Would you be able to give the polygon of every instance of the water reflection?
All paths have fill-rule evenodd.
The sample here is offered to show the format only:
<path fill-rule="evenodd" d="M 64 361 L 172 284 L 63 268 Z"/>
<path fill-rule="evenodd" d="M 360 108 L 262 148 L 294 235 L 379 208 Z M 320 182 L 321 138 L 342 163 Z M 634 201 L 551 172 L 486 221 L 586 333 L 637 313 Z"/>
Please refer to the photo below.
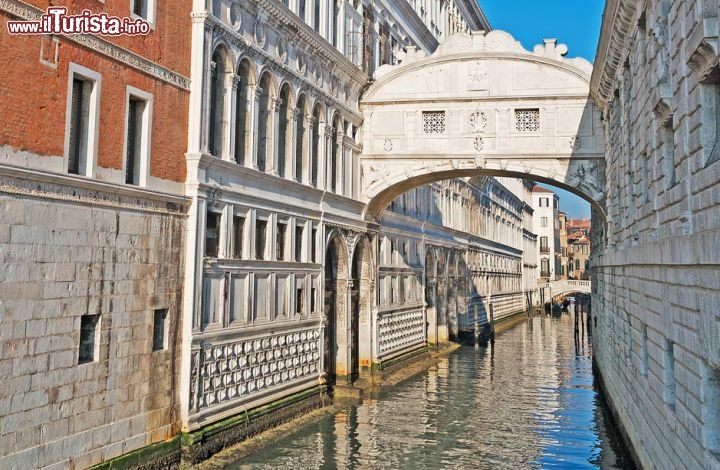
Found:
<path fill-rule="evenodd" d="M 565 314 L 558 318 L 537 316 L 498 335 L 494 346 L 486 348 L 463 348 L 431 369 L 396 386 L 383 388 L 379 395 L 305 428 L 259 453 L 234 464 L 230 468 L 514 468 L 626 468 L 615 452 L 619 444 L 606 431 L 605 416 L 593 385 L 590 349 L 584 317 Z"/>

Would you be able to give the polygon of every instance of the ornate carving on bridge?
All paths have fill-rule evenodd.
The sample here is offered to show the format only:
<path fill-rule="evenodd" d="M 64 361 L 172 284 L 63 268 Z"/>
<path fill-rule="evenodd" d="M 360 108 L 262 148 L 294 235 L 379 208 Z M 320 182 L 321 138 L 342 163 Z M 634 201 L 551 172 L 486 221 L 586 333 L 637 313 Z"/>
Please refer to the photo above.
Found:
<path fill-rule="evenodd" d="M 484 112 L 477 111 L 470 114 L 470 125 L 474 132 L 480 133 L 484 131 L 487 125 L 487 118 Z"/>
<path fill-rule="evenodd" d="M 604 192 L 605 184 L 604 171 L 597 162 L 586 164 L 580 164 L 576 165 L 574 170 L 571 174 L 571 179 L 575 181 L 575 186 L 580 190 L 587 194 L 595 197 L 599 201 L 604 200 Z"/>
<path fill-rule="evenodd" d="M 571 149 L 573 150 L 577 150 L 581 148 L 582 142 L 582 141 L 581 137 L 577 136 L 572 136 L 569 140 L 569 144 Z"/>

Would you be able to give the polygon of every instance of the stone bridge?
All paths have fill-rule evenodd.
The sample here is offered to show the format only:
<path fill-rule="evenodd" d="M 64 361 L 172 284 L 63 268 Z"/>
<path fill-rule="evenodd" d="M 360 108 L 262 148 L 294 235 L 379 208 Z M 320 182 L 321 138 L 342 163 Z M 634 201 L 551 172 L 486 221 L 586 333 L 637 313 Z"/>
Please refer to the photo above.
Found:
<path fill-rule="evenodd" d="M 551 298 L 554 296 L 572 293 L 580 293 L 591 294 L 591 281 L 587 280 L 560 280 L 558 281 L 553 281 L 539 285 L 539 289 L 543 289 L 550 295 L 546 298 Z"/>
<path fill-rule="evenodd" d="M 458 33 L 450 37 L 429 57 L 411 48 L 400 65 L 380 67 L 377 71 L 375 81 L 365 94 L 360 105 L 365 117 L 361 160 L 362 196 L 367 201 L 366 218 L 377 219 L 392 200 L 409 189 L 439 180 L 480 174 L 526 178 L 555 185 L 577 194 L 590 202 L 596 214 L 603 220 L 605 193 L 604 137 L 600 113 L 588 96 L 592 65 L 584 59 L 565 59 L 566 47 L 548 39 L 531 52 L 526 50 L 508 33 L 502 31 L 480 32 Z"/>

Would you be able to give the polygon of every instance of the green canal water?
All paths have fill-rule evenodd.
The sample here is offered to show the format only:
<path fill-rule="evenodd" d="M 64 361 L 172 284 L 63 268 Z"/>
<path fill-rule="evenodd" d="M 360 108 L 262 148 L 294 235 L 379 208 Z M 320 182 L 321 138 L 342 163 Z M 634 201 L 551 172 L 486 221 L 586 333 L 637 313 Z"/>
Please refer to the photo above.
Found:
<path fill-rule="evenodd" d="M 463 347 L 431 369 L 393 386 L 382 388 L 378 395 L 314 423 L 231 465 L 230 469 L 425 469 L 448 468 L 461 469 L 580 468 L 633 468 L 616 433 L 607 420 L 607 414 L 593 381 L 591 351 L 585 319 L 582 315 L 576 336 L 574 317 L 566 313 L 559 317 L 535 316 L 498 334 L 494 346 L 477 348 Z"/>

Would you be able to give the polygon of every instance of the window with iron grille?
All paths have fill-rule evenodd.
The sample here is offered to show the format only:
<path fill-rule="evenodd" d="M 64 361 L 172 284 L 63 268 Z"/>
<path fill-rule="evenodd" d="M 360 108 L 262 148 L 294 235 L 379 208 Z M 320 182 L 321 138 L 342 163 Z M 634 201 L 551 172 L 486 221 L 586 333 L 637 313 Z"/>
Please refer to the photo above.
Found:
<path fill-rule="evenodd" d="M 445 133 L 446 126 L 445 121 L 445 111 L 422 111 L 423 125 L 423 130 L 425 134 L 440 134 Z"/>
<path fill-rule="evenodd" d="M 515 116 L 516 130 L 519 132 L 535 132 L 539 131 L 540 123 L 539 109 L 515 109 Z"/>

